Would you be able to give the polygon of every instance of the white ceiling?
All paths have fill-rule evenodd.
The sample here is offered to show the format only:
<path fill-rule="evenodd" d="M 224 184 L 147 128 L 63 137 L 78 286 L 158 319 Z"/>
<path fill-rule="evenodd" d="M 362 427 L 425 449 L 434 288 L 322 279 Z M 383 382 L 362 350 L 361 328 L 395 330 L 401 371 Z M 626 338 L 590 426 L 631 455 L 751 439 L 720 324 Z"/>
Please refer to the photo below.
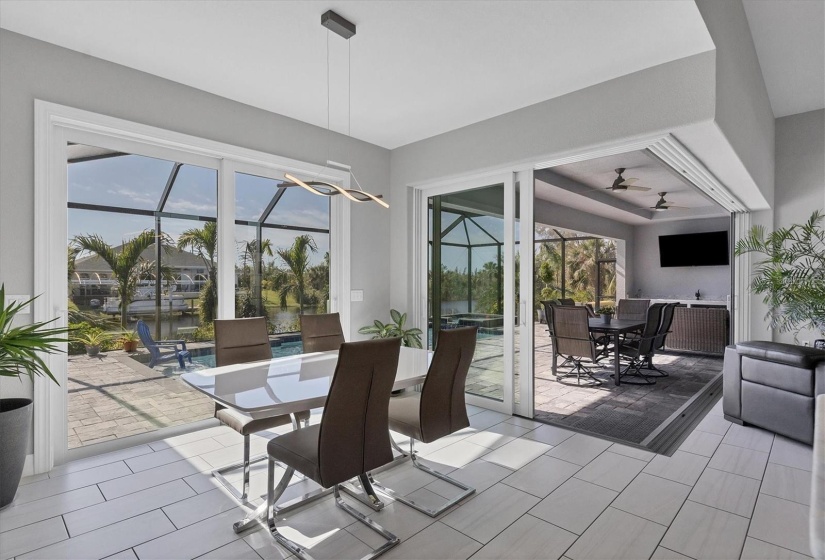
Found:
<path fill-rule="evenodd" d="M 825 108 L 825 3 L 821 0 L 744 0 L 744 6 L 775 118 Z"/>
<path fill-rule="evenodd" d="M 727 216 L 727 212 L 647 151 L 636 151 L 553 167 L 546 172 L 538 169 L 536 176 L 540 181 L 536 188 L 536 196 L 555 203 L 634 225 L 646 224 L 657 221 L 703 218 L 713 216 Z M 617 177 L 615 168 L 626 167 L 623 177 L 627 180 L 637 178 L 636 186 L 650 187 L 650 191 L 632 191 L 614 192 L 607 189 Z M 658 192 L 667 192 L 665 199 L 672 204 L 688 208 L 656 212 L 649 210 L 659 199 Z"/>
<path fill-rule="evenodd" d="M 652 66 L 715 48 L 693 0 L 651 2 L 646 0 L 536 1 L 428 1 L 394 2 L 328 0 L 320 1 L 175 1 L 3 0 L 0 4 L 0 27 L 179 82 L 231 99 L 324 127 L 327 122 L 326 54 L 327 32 L 320 24 L 320 15 L 330 8 L 357 24 L 357 35 L 350 40 L 352 67 L 352 136 L 391 149 Z M 347 42 L 333 33 L 329 38 L 332 73 L 331 123 L 335 130 L 347 132 Z"/>

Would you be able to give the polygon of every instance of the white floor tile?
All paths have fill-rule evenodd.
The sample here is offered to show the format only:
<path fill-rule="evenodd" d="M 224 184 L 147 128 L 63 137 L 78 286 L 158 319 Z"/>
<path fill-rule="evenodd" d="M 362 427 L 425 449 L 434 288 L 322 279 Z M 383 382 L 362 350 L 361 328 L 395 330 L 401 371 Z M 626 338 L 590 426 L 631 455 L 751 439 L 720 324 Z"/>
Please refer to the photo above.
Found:
<path fill-rule="evenodd" d="M 418 489 L 433 483 L 437 479 L 429 474 L 414 467 L 411 462 L 406 462 L 389 470 L 374 474 L 375 479 L 387 487 L 402 495 L 406 495 Z M 447 468 L 442 472 L 453 475 L 454 469 Z"/>
<path fill-rule="evenodd" d="M 593 521 L 598 518 L 619 493 L 575 478 L 570 478 L 532 509 L 529 513 L 543 520 L 577 534 L 582 534 Z"/>
<path fill-rule="evenodd" d="M 0 559 L 5 560 L 21 555 L 34 550 L 69 538 L 62 520 L 59 516 L 4 532 L 0 539 Z"/>
<path fill-rule="evenodd" d="M 176 480 L 171 482 L 116 499 L 112 500 L 64 515 L 64 519 L 70 535 L 74 537 L 159 508 L 195 495 L 194 491 L 181 480 Z"/>
<path fill-rule="evenodd" d="M 483 447 L 462 440 L 446 447 L 422 456 L 425 463 L 433 469 L 445 472 L 445 466 L 450 471 L 450 467 L 457 468 L 465 465 L 485 455 L 491 451 L 487 448 Z"/>
<path fill-rule="evenodd" d="M 139 445 L 108 453 L 94 456 L 69 462 L 54 468 L 48 473 L 49 477 L 54 478 L 87 469 L 147 454 L 154 451 L 149 445 Z"/>
<path fill-rule="evenodd" d="M 117 462 L 76 472 L 63 476 L 39 481 L 19 488 L 15 500 L 16 504 L 20 504 L 40 499 L 103 482 L 131 475 L 129 468 L 122 462 Z"/>
<path fill-rule="evenodd" d="M 228 433 L 238 433 L 230 428 L 222 425 L 191 432 L 149 443 L 149 446 L 156 451 L 162 450 L 190 443 L 198 440 L 212 437 L 225 435 Z"/>
<path fill-rule="evenodd" d="M 810 556 L 800 554 L 748 536 L 746 540 L 741 560 L 811 560 Z"/>
<path fill-rule="evenodd" d="M 21 478 L 18 486 L 22 486 L 43 480 L 47 479 L 50 477 L 49 473 L 40 473 L 38 474 L 29 476 Z"/>
<path fill-rule="evenodd" d="M 748 519 L 687 500 L 661 542 L 661 546 L 694 558 L 729 560 L 738 557 L 742 549 L 748 527 Z"/>
<path fill-rule="evenodd" d="M 813 463 L 813 447 L 777 435 L 775 437 L 774 444 L 771 450 L 769 462 L 804 470 L 811 471 Z"/>
<path fill-rule="evenodd" d="M 527 428 L 517 426 L 508 422 L 503 422 L 481 431 L 467 438 L 466 441 L 484 447 L 491 449 L 496 449 L 518 438 L 525 433 L 531 431 Z"/>
<path fill-rule="evenodd" d="M 762 479 L 768 459 L 768 453 L 748 449 L 729 445 L 723 443 L 719 447 L 709 462 L 708 467 L 760 480 Z"/>
<path fill-rule="evenodd" d="M 545 497 L 557 488 L 582 468 L 577 465 L 551 457 L 543 455 L 518 470 L 502 481 L 508 485 L 541 498 Z"/>
<path fill-rule="evenodd" d="M 545 453 L 551 450 L 551 446 L 543 443 L 531 440 L 520 438 L 498 448 L 490 453 L 483 456 L 483 460 L 494 463 L 513 470 L 519 469 Z"/>
<path fill-rule="evenodd" d="M 66 560 L 87 560 L 93 558 L 102 558 L 133 547 L 138 544 L 155 539 L 161 536 L 174 531 L 174 527 L 164 515 L 157 510 L 132 518 L 120 522 L 35 551 L 21 558 L 51 560 L 57 559 Z"/>
<path fill-rule="evenodd" d="M 148 454 L 141 455 L 124 461 L 133 472 L 137 472 L 164 465 L 213 451 L 223 449 L 223 446 L 212 438 L 207 438 Z"/>
<path fill-rule="evenodd" d="M 810 505 L 812 476 L 811 472 L 772 463 L 769 463 L 766 468 L 760 491 L 765 494 L 799 503 L 805 505 Z"/>
<path fill-rule="evenodd" d="M 669 525 L 673 520 L 690 492 L 689 486 L 644 473 L 640 473 L 621 493 L 611 505 L 616 508 L 651 521 L 665 525 Z"/>
<path fill-rule="evenodd" d="M 354 507 L 403 541 L 408 539 L 436 521 L 434 519 L 402 503 L 394 502 L 387 505 L 380 511 L 376 512 L 361 504 L 352 500 L 347 501 Z M 360 522 L 356 522 L 347 526 L 347 531 L 372 548 L 376 548 L 382 545 L 384 541 L 382 537 Z"/>
<path fill-rule="evenodd" d="M 143 471 L 99 484 L 99 488 L 108 501 L 116 498 L 194 474 L 200 472 L 210 470 L 210 466 L 199 458 L 195 457 Z"/>
<path fill-rule="evenodd" d="M 573 560 L 608 559 L 648 558 L 655 550 L 665 531 L 666 527 L 613 508 L 608 509 L 597 519 L 565 554 Z"/>
<path fill-rule="evenodd" d="M 477 430 L 484 430 L 511 418 L 513 416 L 489 410 L 485 410 L 469 417 L 470 425 L 473 428 Z"/>
<path fill-rule="evenodd" d="M 409 539 L 404 541 L 382 556 L 382 560 L 419 560 L 423 559 L 434 560 L 458 560 L 467 559 L 480 549 L 482 545 L 465 535 L 440 522 L 435 522 Z"/>
<path fill-rule="evenodd" d="M 237 540 L 198 557 L 199 560 L 261 560 L 259 556 L 252 547 L 243 540 Z"/>
<path fill-rule="evenodd" d="M 542 425 L 523 436 L 527 439 L 530 439 L 554 446 L 559 445 L 576 434 L 575 432 L 551 425 Z"/>
<path fill-rule="evenodd" d="M 699 479 L 702 472 L 708 463 L 709 459 L 698 455 L 678 450 L 670 457 L 660 455 L 656 456 L 645 468 L 642 472 L 691 486 Z"/>
<path fill-rule="evenodd" d="M 660 546 L 659 546 L 649 560 L 693 560 L 688 557 Z"/>
<path fill-rule="evenodd" d="M 473 560 L 531 560 L 539 558 L 550 560 L 554 560 L 560 557 L 573 543 L 578 536 L 530 515 L 524 515 L 498 535 L 473 556 Z"/>
<path fill-rule="evenodd" d="M 244 517 L 243 511 L 239 508 L 205 520 L 181 529 L 175 530 L 171 522 L 166 520 L 173 529 L 170 533 L 135 547 L 135 551 L 140 560 L 147 560 L 151 559 L 164 560 L 175 558 L 193 558 L 211 551 L 240 538 L 240 536 L 235 534 L 232 528 L 233 523 Z M 153 513 L 164 514 L 159 511 Z"/>
<path fill-rule="evenodd" d="M 718 446 L 722 442 L 723 436 L 706 432 L 698 431 L 694 431 L 686 438 L 679 448 L 680 450 L 708 457 L 712 457 Z"/>
<path fill-rule="evenodd" d="M 760 493 L 747 536 L 749 536 L 801 554 L 811 555 L 809 540 L 809 507 L 793 502 Z"/>
<path fill-rule="evenodd" d="M 642 449 L 637 448 L 632 446 L 615 443 L 608 449 L 611 452 L 647 462 L 649 462 L 656 457 L 656 453 Z"/>
<path fill-rule="evenodd" d="M 481 493 L 444 517 L 441 522 L 482 543 L 486 543 L 539 502 L 538 498 L 503 484 L 497 484 Z"/>
<path fill-rule="evenodd" d="M 260 529 L 243 537 L 243 541 L 247 543 L 263 560 L 283 560 L 289 558 L 293 558 L 290 553 L 283 548 L 276 545 L 268 529 L 261 527 Z"/>
<path fill-rule="evenodd" d="M 720 416 L 708 414 L 697 426 L 695 430 L 711 433 L 718 435 L 724 436 L 733 424 Z"/>
<path fill-rule="evenodd" d="M 548 455 L 566 461 L 582 466 L 587 464 L 594 459 L 612 445 L 612 442 L 581 434 L 576 434 L 549 450 Z"/>
<path fill-rule="evenodd" d="M 102 560 L 138 560 L 137 556 L 131 548 L 130 548 L 106 557 Z"/>
<path fill-rule="evenodd" d="M 513 470 L 479 459 L 449 473 L 450 477 L 475 489 L 477 493 L 481 493 L 511 474 Z M 452 498 L 463 491 L 446 481 L 429 477 L 433 482 L 427 485 L 426 489 L 446 498 Z"/>
<path fill-rule="evenodd" d="M 620 492 L 647 466 L 647 462 L 606 451 L 600 455 L 576 473 L 574 477 Z"/>
<path fill-rule="evenodd" d="M 333 529 L 321 534 L 313 534 L 309 535 L 284 527 L 278 530 L 286 537 L 307 549 L 309 554 L 316 560 L 357 560 L 366 556 L 370 551 L 368 546 L 346 530 Z"/>
<path fill-rule="evenodd" d="M 89 486 L 38 500 L 19 504 L 15 502 L 0 511 L 0 532 L 4 532 L 33 523 L 103 502 L 104 498 L 96 486 Z"/>
<path fill-rule="evenodd" d="M 163 508 L 164 512 L 178 529 L 203 520 L 207 518 L 236 508 L 238 504 L 229 494 L 222 489 L 216 489 L 202 494 L 195 494 L 193 490 L 191 496 L 181 500 L 177 500 Z"/>
<path fill-rule="evenodd" d="M 533 430 L 543 425 L 541 422 L 539 422 L 516 416 L 512 416 L 504 421 L 518 426 L 527 428 Z"/>
<path fill-rule="evenodd" d="M 706 468 L 702 475 L 690 494 L 689 500 L 731 513 L 750 518 L 754 508 L 759 490 L 760 484 L 758 480 L 710 468 Z"/>
<path fill-rule="evenodd" d="M 723 439 L 723 443 L 736 446 L 763 452 L 770 452 L 774 437 L 774 433 L 754 427 L 732 424 Z"/>

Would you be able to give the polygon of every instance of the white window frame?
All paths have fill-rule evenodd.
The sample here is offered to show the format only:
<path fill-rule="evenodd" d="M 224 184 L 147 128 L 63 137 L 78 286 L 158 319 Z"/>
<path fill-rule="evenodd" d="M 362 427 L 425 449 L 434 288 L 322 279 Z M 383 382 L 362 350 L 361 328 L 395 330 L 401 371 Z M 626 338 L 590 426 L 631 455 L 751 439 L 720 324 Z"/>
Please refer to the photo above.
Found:
<path fill-rule="evenodd" d="M 33 314 L 34 321 L 48 321 L 56 317 L 55 326 L 66 325 L 68 293 L 66 278 L 67 194 L 67 142 L 80 142 L 137 154 L 212 168 L 218 170 L 218 267 L 219 289 L 218 318 L 234 318 L 235 208 L 235 171 L 282 177 L 285 172 L 305 177 L 316 177 L 349 188 L 349 173 L 267 153 L 231 145 L 40 100 L 35 100 L 35 134 L 34 285 L 35 300 Z M 44 473 L 67 459 L 67 355 L 56 354 L 43 357 L 61 385 L 39 377 L 34 380 L 34 446 L 30 474 Z M 340 197 L 332 197 L 330 219 L 330 260 L 331 310 L 340 312 L 345 338 L 350 336 L 350 277 L 347 265 L 350 259 L 350 206 Z"/>

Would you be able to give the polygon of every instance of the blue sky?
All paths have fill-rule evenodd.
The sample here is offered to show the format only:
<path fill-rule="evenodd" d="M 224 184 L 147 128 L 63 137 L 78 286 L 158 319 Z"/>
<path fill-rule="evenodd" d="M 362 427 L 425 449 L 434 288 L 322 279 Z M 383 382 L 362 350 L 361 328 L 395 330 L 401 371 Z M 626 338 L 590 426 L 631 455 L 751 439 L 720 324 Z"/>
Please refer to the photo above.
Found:
<path fill-rule="evenodd" d="M 174 164 L 170 161 L 135 155 L 129 155 L 68 164 L 68 194 L 70 202 L 86 203 L 149 210 L 156 208 Z M 168 212 L 216 217 L 217 209 L 217 170 L 188 165 L 182 165 L 164 209 Z M 146 229 L 154 229 L 154 218 L 147 216 L 69 209 L 68 214 L 68 240 L 80 234 L 99 233 L 107 243 L 118 245 Z M 327 229 L 329 225 L 329 202 L 327 198 L 314 195 L 299 188 L 291 188 L 284 194 L 267 222 L 289 225 Z M 243 220 L 256 220 L 277 191 L 279 181 L 243 174 L 236 174 L 236 218 Z M 162 218 L 162 228 L 175 241 L 184 230 L 203 225 L 198 221 Z M 299 232 L 264 228 L 264 237 L 271 239 L 274 248 L 288 247 Z M 329 235 L 311 233 L 319 249 L 312 259 L 313 264 L 320 263 L 329 248 Z M 236 245 L 241 246 L 244 242 L 254 238 L 254 227 L 236 226 Z M 274 260 L 265 256 L 265 261 Z M 275 257 L 276 264 L 282 263 Z"/>

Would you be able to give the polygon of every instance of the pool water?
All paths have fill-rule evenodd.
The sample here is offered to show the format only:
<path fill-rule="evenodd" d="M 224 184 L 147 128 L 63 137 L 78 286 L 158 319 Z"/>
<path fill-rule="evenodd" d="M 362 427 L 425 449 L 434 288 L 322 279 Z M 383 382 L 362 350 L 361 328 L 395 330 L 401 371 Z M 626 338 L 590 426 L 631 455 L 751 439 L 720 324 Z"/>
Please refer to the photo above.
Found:
<path fill-rule="evenodd" d="M 285 342 L 278 346 L 272 346 L 272 354 L 273 358 L 283 357 L 301 354 L 303 349 L 301 340 L 294 342 Z M 193 364 L 197 363 L 204 368 L 211 368 L 215 367 L 215 356 L 211 348 L 208 353 L 199 355 L 193 355 L 192 360 Z"/>

